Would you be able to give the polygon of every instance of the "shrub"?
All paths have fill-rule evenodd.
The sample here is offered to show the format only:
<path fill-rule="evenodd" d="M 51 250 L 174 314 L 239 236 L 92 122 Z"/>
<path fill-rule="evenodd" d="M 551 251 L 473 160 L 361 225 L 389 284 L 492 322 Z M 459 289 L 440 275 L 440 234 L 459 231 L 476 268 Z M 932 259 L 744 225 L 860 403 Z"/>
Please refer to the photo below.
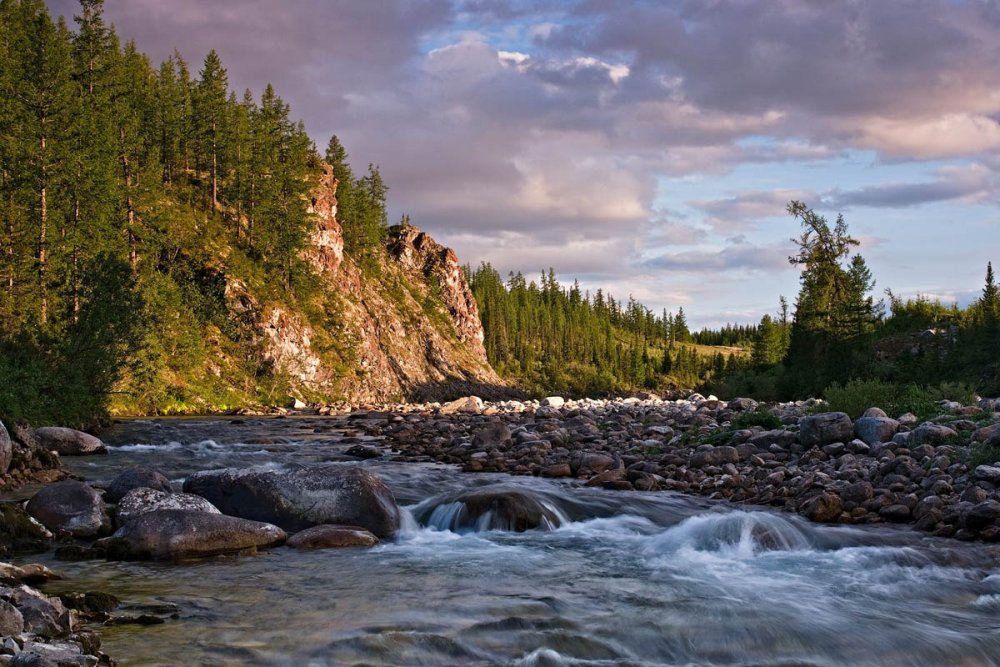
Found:
<path fill-rule="evenodd" d="M 747 429 L 755 426 L 759 426 L 769 430 L 778 429 L 782 427 L 782 423 L 778 417 L 765 408 L 759 407 L 752 411 L 747 411 L 740 414 L 732 421 L 732 426 L 736 429 Z"/>
<path fill-rule="evenodd" d="M 843 411 L 855 419 L 870 407 L 879 407 L 893 417 L 910 411 L 921 418 L 930 418 L 941 412 L 936 402 L 943 399 L 955 400 L 965 403 L 971 403 L 974 394 L 971 386 L 961 383 L 943 383 L 937 386 L 920 386 L 913 384 L 899 384 L 877 380 L 866 380 L 854 379 L 843 385 L 835 383 L 828 386 L 823 393 L 826 403 L 822 409 L 826 411 Z"/>

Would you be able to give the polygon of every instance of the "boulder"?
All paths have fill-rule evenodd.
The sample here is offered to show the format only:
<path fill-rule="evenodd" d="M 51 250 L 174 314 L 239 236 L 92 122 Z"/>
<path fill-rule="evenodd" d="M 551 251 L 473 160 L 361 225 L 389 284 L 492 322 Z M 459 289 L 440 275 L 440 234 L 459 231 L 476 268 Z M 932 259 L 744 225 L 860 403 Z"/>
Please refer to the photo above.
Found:
<path fill-rule="evenodd" d="M 0 637 L 9 637 L 19 635 L 24 631 L 24 618 L 18 609 L 4 600 L 0 600 Z"/>
<path fill-rule="evenodd" d="M 27 586 L 22 585 L 15 588 L 7 589 L 2 589 L 4 598 L 8 599 L 18 610 L 23 618 L 24 630 L 42 637 L 48 638 L 63 637 L 72 632 L 76 624 L 76 618 L 74 613 L 66 608 L 58 598 L 47 596 Z"/>
<path fill-rule="evenodd" d="M 159 510 L 184 510 L 205 512 L 213 514 L 222 514 L 219 510 L 203 497 L 197 495 L 184 493 L 168 493 L 150 488 L 141 487 L 130 490 L 120 501 L 116 509 L 116 517 L 118 525 L 122 525 L 132 519 L 146 513 Z"/>
<path fill-rule="evenodd" d="M 1000 440 L 993 442 L 996 438 L 993 436 L 1000 436 L 1000 423 L 995 423 L 979 428 L 973 433 L 972 440 L 976 442 L 987 444 L 989 446 L 996 444 L 1000 444 Z"/>
<path fill-rule="evenodd" d="M 888 416 L 886 412 L 880 408 L 876 407 L 871 407 L 866 409 L 862 415 L 862 417 L 886 417 Z"/>
<path fill-rule="evenodd" d="M 942 444 L 948 440 L 957 437 L 958 433 L 953 429 L 942 424 L 924 423 L 912 430 L 907 441 L 908 446 L 913 447 L 925 444 L 937 445 Z"/>
<path fill-rule="evenodd" d="M 565 398 L 558 396 L 549 396 L 541 400 L 540 405 L 549 407 L 558 408 L 562 408 L 565 404 Z"/>
<path fill-rule="evenodd" d="M 750 437 L 747 442 L 754 445 L 759 448 L 766 449 L 772 444 L 776 444 L 780 447 L 787 448 L 794 444 L 798 437 L 795 432 L 781 429 L 763 431 L 755 434 Z"/>
<path fill-rule="evenodd" d="M 540 528 L 557 528 L 563 523 L 558 513 L 542 499 L 528 492 L 516 488 L 500 487 L 486 487 L 453 495 L 444 499 L 436 505 L 425 508 L 415 516 L 422 523 L 457 532 L 495 530 L 519 532 Z"/>
<path fill-rule="evenodd" d="M 864 416 L 855 421 L 854 426 L 854 435 L 865 443 L 870 446 L 890 441 L 899 429 L 899 421 L 885 416 Z"/>
<path fill-rule="evenodd" d="M 107 549 L 110 557 L 134 559 L 178 560 L 234 553 L 253 552 L 257 549 L 279 545 L 286 540 L 287 534 L 278 527 L 270 524 L 236 517 L 191 510 L 155 510 L 131 519 L 112 536 L 97 542 Z"/>
<path fill-rule="evenodd" d="M 479 414 L 483 411 L 484 403 L 482 399 L 476 396 L 468 396 L 442 405 L 439 411 L 442 414 L 470 413 L 475 414 Z"/>
<path fill-rule="evenodd" d="M 700 449 L 694 453 L 691 459 L 691 467 L 719 466 L 728 463 L 739 463 L 739 453 L 736 448 L 729 446 L 719 446 L 717 447 L 708 447 L 704 449 Z"/>
<path fill-rule="evenodd" d="M 965 515 L 965 524 L 967 528 L 974 530 L 979 530 L 995 524 L 1000 520 L 1000 502 L 993 500 L 988 500 L 979 503 L 972 507 Z"/>
<path fill-rule="evenodd" d="M 122 472 L 111 482 L 106 491 L 105 497 L 108 502 L 117 503 L 128 493 L 133 489 L 142 488 L 152 489 L 168 493 L 172 492 L 172 487 L 167 477 L 155 469 L 145 466 L 136 466 Z"/>
<path fill-rule="evenodd" d="M 99 493 L 88 485 L 74 480 L 64 480 L 47 486 L 39 491 L 27 502 L 26 511 L 51 531 L 63 531 L 75 537 L 94 537 L 106 532 L 111 528 L 105 505 Z"/>
<path fill-rule="evenodd" d="M 305 466 L 279 471 L 259 467 L 243 469 L 227 469 L 201 472 L 191 476 L 184 482 L 184 491 L 204 497 L 225 514 L 271 523 L 289 531 L 298 531 L 320 524 L 353 525 L 365 528 L 380 538 L 392 536 L 399 528 L 400 512 L 391 491 L 379 477 L 360 467 L 337 465 Z"/>
<path fill-rule="evenodd" d="M 502 422 L 498 421 L 485 424 L 475 432 L 472 441 L 473 447 L 484 450 L 500 447 L 511 443 L 511 433 L 507 425 Z"/>
<path fill-rule="evenodd" d="M 832 522 L 837 520 L 840 516 L 843 510 L 843 504 L 841 498 L 837 494 L 830 492 L 824 492 L 804 502 L 800 511 L 811 520 L 818 522 Z"/>
<path fill-rule="evenodd" d="M 74 456 L 100 454 L 107 454 L 107 449 L 105 445 L 99 438 L 81 431 L 62 427 L 42 427 L 34 430 L 41 446 L 48 450 L 56 451 L 59 455 Z"/>
<path fill-rule="evenodd" d="M 4 476 L 9 468 L 13 457 L 13 445 L 9 434 L 1 420 L 0 422 L 0 476 Z"/>
<path fill-rule="evenodd" d="M 849 442 L 853 437 L 853 425 L 849 416 L 842 412 L 829 412 L 801 417 L 799 421 L 799 440 L 805 447 L 821 446 L 835 442 Z"/>
<path fill-rule="evenodd" d="M 373 546 L 379 542 L 378 538 L 370 532 L 362 528 L 353 526 L 319 525 L 296 533 L 289 538 L 287 542 L 288 546 L 301 550 L 352 547 L 368 547 Z"/>
<path fill-rule="evenodd" d="M 21 566 L 17 566 L 9 563 L 0 562 L 0 583 L 12 584 L 29 583 L 36 584 L 51 580 L 56 580 L 61 578 L 60 576 L 45 566 L 37 563 L 29 563 Z"/>

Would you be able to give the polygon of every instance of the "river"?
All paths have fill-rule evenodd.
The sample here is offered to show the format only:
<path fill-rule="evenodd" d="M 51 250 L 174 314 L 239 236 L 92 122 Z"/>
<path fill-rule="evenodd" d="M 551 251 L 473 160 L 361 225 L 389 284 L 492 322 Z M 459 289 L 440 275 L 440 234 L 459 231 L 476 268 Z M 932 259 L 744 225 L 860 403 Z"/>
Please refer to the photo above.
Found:
<path fill-rule="evenodd" d="M 154 465 L 178 485 L 191 472 L 219 467 L 344 461 L 344 465 L 363 465 L 384 477 L 407 512 L 399 537 L 374 548 L 300 552 L 284 547 L 255 555 L 178 564 L 139 562 L 46 562 L 68 577 L 46 590 L 103 590 L 133 605 L 175 605 L 178 612 L 163 625 L 102 627 L 104 650 L 126 665 L 671 665 L 875 666 L 956 665 L 975 667 L 1000 664 L 1000 547 L 936 539 L 904 528 L 821 526 L 787 514 L 668 493 L 615 492 L 581 487 L 578 483 L 501 475 L 467 475 L 450 466 L 382 460 L 346 461 L 342 452 L 357 441 L 347 422 L 320 418 L 137 420 L 119 424 L 109 435 L 111 455 L 67 460 L 74 471 L 93 482 L 108 482 L 121 470 L 136 464 Z M 511 533 L 487 519 L 464 524 L 453 499 L 474 486 L 518 490 L 551 510 L 553 529 Z"/>

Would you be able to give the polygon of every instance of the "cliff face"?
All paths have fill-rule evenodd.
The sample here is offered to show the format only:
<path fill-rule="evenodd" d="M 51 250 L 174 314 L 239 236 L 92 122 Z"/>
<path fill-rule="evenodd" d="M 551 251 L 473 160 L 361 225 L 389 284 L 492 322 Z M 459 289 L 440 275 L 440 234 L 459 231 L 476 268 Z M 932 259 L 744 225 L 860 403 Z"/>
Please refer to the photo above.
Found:
<path fill-rule="evenodd" d="M 292 392 L 308 398 L 343 399 L 357 404 L 407 399 L 432 399 L 470 393 L 495 395 L 503 391 L 502 382 L 487 362 L 478 308 L 455 254 L 412 225 L 392 229 L 376 276 L 365 276 L 352 258 L 344 252 L 343 230 L 337 220 L 336 181 L 328 167 L 312 193 L 311 208 L 316 225 L 304 256 L 322 280 L 320 301 L 308 316 L 283 304 L 261 304 L 238 280 L 226 283 L 226 304 L 258 341 L 263 361 L 278 375 L 287 378 Z"/>

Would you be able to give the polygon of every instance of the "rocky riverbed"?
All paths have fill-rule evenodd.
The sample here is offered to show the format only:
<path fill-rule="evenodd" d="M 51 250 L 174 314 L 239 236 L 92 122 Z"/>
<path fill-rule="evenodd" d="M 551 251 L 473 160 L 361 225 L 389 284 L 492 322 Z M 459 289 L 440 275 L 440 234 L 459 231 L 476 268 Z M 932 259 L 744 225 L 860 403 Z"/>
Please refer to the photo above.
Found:
<path fill-rule="evenodd" d="M 11 624 L 0 641 L 0 664 L 77 665 L 111 661 L 88 638 L 98 629 L 109 652 L 128 664 L 168 663 L 259 664 L 577 664 L 573 660 L 612 660 L 616 664 L 788 664 L 988 664 L 999 648 L 987 620 L 1000 600 L 995 545 L 996 521 L 988 511 L 998 503 L 988 460 L 999 416 L 989 400 L 973 406 L 946 404 L 927 424 L 873 410 L 855 420 L 812 402 L 768 406 L 694 396 L 682 401 L 644 399 L 484 403 L 472 396 L 447 404 L 400 405 L 341 413 L 331 406 L 313 406 L 285 416 L 127 421 L 104 433 L 105 443 L 68 431 L 32 434 L 62 455 L 72 478 L 26 488 L 0 504 L 11 571 L 37 572 L 30 558 L 66 575 L 64 581 L 6 581 L 0 591 Z M 25 620 L 36 606 L 63 623 L 46 635 Z M 862 607 L 879 640 L 857 642 L 851 629 Z M 161 623 L 151 635 L 120 629 L 121 623 Z M 912 628 L 913 614 L 933 619 L 934 630 Z M 797 514 L 762 511 L 760 504 Z"/>
<path fill-rule="evenodd" d="M 804 515 L 813 521 L 835 523 L 912 523 L 916 528 L 940 536 L 998 542 L 1000 533 L 1000 399 L 984 399 L 973 405 L 942 401 L 940 415 L 922 423 L 912 414 L 890 416 L 874 405 L 856 420 L 841 412 L 824 412 L 821 402 L 813 400 L 767 406 L 743 397 L 727 401 L 695 395 L 683 400 L 640 399 L 567 401 L 557 396 L 534 402 L 484 403 L 472 396 L 444 405 L 398 406 L 398 410 L 350 414 L 346 419 L 363 434 L 381 439 L 398 460 L 460 464 L 466 472 L 502 472 L 558 478 L 577 478 L 604 489 L 682 492 L 735 502 L 776 507 Z M 363 444 L 353 452 L 360 457 L 383 455 L 381 447 Z"/>

